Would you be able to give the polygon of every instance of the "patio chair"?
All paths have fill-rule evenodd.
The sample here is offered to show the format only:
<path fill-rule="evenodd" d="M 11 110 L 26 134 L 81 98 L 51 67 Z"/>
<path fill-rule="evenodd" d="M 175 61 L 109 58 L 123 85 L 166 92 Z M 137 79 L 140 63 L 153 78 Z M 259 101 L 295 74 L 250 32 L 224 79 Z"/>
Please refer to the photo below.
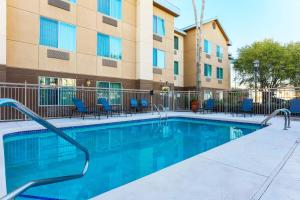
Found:
<path fill-rule="evenodd" d="M 102 105 L 103 112 L 106 113 L 107 118 L 110 116 L 108 115 L 113 116 L 114 113 L 117 113 L 119 116 L 120 114 L 119 110 L 115 109 L 113 109 L 111 105 L 109 103 L 106 98 L 99 98 L 97 101 L 98 104 Z"/>
<path fill-rule="evenodd" d="M 133 109 L 135 112 L 136 113 L 139 107 L 138 108 L 138 103 L 136 99 L 132 98 L 134 99 L 130 99 L 130 108 L 131 112 Z"/>
<path fill-rule="evenodd" d="M 74 108 L 71 113 L 70 118 L 72 118 L 73 114 L 76 112 L 78 112 L 83 119 L 84 119 L 86 115 L 90 115 L 92 114 L 96 117 L 97 112 L 96 111 L 95 106 L 92 110 L 87 107 L 82 100 L 81 100 L 77 98 L 73 98 L 72 101 L 75 106 L 75 110 Z M 101 116 L 99 115 L 98 115 L 99 117 Z"/>
<path fill-rule="evenodd" d="M 204 114 L 206 110 L 208 114 L 209 111 L 212 113 L 215 106 L 215 99 L 209 99 L 205 101 L 204 104 L 203 108 L 199 111 L 201 112 L 202 110 L 203 114 Z"/>
<path fill-rule="evenodd" d="M 296 99 L 292 99 L 290 102 L 290 108 L 289 108 L 291 112 L 293 115 L 296 114 L 300 114 L 300 99 L 298 98 L 294 98 Z"/>
<path fill-rule="evenodd" d="M 249 113 L 252 117 L 253 111 L 253 99 L 248 98 L 244 98 L 242 102 L 242 105 L 240 110 L 243 114 L 244 112 L 244 116 L 245 118 L 247 113 Z"/>
<path fill-rule="evenodd" d="M 147 111 L 149 107 L 149 104 L 147 99 L 141 99 L 140 103 L 140 107 L 142 111 L 145 110 Z"/>

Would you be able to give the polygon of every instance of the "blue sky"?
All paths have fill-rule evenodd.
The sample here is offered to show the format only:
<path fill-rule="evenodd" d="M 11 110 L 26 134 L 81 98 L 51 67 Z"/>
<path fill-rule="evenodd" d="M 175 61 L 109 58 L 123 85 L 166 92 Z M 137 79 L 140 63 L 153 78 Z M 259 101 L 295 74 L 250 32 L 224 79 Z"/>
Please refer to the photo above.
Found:
<path fill-rule="evenodd" d="M 236 56 L 236 49 L 245 45 L 250 44 L 255 41 L 270 38 L 282 43 L 286 43 L 292 41 L 300 41 L 300 0 L 206 0 L 206 6 L 205 19 L 216 17 L 218 17 L 229 36 L 233 44 L 230 50 Z M 194 23 L 194 18 L 191 0 L 168 0 L 181 9 L 181 16 L 175 20 L 175 27 L 182 28 Z M 197 0 L 197 5 L 201 5 L 200 0 Z"/>

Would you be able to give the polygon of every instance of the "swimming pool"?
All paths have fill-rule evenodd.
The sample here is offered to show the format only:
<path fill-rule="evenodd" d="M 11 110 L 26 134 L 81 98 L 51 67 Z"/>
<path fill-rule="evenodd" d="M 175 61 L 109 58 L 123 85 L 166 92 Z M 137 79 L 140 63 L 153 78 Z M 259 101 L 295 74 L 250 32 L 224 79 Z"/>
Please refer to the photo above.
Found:
<path fill-rule="evenodd" d="M 91 157 L 89 169 L 85 177 L 76 180 L 33 188 L 23 193 L 29 197 L 43 197 L 55 199 L 88 199 L 125 184 L 150 174 L 174 164 L 218 146 L 253 132 L 261 128 L 260 125 L 195 119 L 189 118 L 170 118 L 167 120 L 142 120 L 131 122 L 126 122 L 64 129 L 66 133 L 75 139 L 89 150 Z M 43 131 L 28 131 L 4 136 L 4 144 L 7 184 L 7 189 L 9 192 L 21 185 L 31 180 L 75 173 L 80 171 L 84 164 L 84 155 L 77 149 L 58 137 L 53 133 L 42 130 Z"/>

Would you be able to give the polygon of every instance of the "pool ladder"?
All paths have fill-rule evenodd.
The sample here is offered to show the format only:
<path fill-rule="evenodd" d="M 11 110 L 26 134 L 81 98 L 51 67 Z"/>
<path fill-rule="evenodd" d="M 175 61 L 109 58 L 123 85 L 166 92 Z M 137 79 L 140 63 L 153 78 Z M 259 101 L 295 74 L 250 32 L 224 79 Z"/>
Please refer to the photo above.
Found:
<path fill-rule="evenodd" d="M 285 119 L 284 126 L 284 130 L 288 130 L 288 128 L 291 128 L 290 121 L 291 116 L 291 112 L 287 109 L 283 108 L 282 109 L 278 109 L 274 111 L 274 112 L 261 122 L 262 127 L 263 126 L 267 125 L 267 122 L 277 115 L 281 113 L 284 113 L 284 121 Z"/>
<path fill-rule="evenodd" d="M 156 110 L 160 118 L 161 121 L 163 119 L 161 113 L 162 112 L 166 113 L 165 114 L 164 119 L 168 119 L 168 114 L 164 106 L 161 104 L 155 105 L 157 104 L 153 104 L 152 111 L 152 115 L 155 109 Z"/>
<path fill-rule="evenodd" d="M 59 129 L 55 127 L 55 126 L 48 122 L 16 100 L 10 99 L 0 99 L 0 107 L 11 107 L 16 109 L 32 119 L 38 123 L 56 134 L 71 144 L 75 146 L 82 151 L 85 155 L 85 164 L 80 174 L 69 175 L 65 176 L 55 177 L 45 179 L 35 180 L 29 182 L 21 186 L 13 191 L 9 193 L 5 196 L 0 198 L 0 200 L 7 200 L 14 199 L 27 190 L 33 187 L 51 184 L 70 180 L 77 179 L 83 177 L 86 173 L 88 169 L 90 156 L 88 150 L 72 138 Z"/>

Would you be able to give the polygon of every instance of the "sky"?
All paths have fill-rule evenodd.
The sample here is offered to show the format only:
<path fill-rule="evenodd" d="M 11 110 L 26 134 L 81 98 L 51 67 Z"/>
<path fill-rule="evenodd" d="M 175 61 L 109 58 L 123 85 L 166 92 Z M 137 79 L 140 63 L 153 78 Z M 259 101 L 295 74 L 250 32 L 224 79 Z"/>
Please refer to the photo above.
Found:
<path fill-rule="evenodd" d="M 237 49 L 247 45 L 249 45 L 255 41 L 266 39 L 273 39 L 282 43 L 287 43 L 293 41 L 300 41 L 300 0 L 206 0 L 206 9 L 204 19 L 207 19 L 217 17 L 231 40 L 233 45 L 229 51 L 235 56 L 237 56 Z M 168 0 L 181 9 L 181 16 L 175 20 L 175 27 L 180 28 L 190 25 L 194 23 L 194 17 L 192 5 L 192 0 Z M 197 0 L 198 9 L 200 13 L 201 0 Z"/>

